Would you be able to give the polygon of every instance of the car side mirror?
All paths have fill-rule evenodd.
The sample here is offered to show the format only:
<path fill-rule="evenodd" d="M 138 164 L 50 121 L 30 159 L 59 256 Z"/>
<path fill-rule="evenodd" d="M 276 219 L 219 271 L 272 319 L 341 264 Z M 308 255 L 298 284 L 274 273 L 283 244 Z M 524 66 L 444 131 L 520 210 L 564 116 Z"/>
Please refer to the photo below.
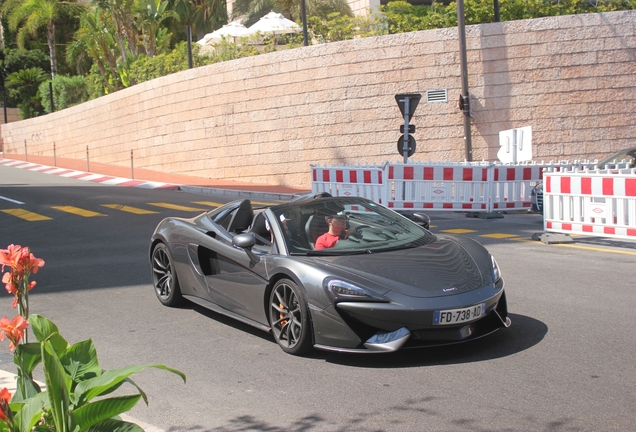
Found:
<path fill-rule="evenodd" d="M 253 253 L 251 249 L 256 244 L 256 240 L 253 234 L 247 233 L 249 234 L 239 234 L 234 236 L 232 240 L 232 246 L 243 249 L 249 257 L 251 265 L 253 266 L 259 262 L 260 258 Z"/>
<path fill-rule="evenodd" d="M 414 213 L 413 216 L 413 220 L 419 225 L 428 230 L 430 226 L 430 218 L 428 215 L 421 213 Z"/>

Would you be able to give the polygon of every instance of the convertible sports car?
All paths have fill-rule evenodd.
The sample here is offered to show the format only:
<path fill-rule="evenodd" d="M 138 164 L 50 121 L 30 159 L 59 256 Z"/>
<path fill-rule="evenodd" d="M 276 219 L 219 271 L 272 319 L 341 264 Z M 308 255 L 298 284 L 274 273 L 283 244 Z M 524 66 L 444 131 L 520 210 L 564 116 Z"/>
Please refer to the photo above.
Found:
<path fill-rule="evenodd" d="M 410 219 L 364 198 L 336 197 L 323 194 L 299 198 L 280 205 L 255 208 L 249 200 L 238 200 L 190 219 L 168 217 L 158 225 L 151 239 L 150 258 L 154 288 L 161 304 L 175 306 L 185 299 L 272 333 L 281 348 L 290 354 L 302 354 L 314 348 L 342 352 L 391 352 L 402 348 L 441 345 L 473 340 L 510 325 L 503 279 L 496 261 L 482 245 L 467 237 L 434 234 L 428 230 L 427 216 L 416 214 Z M 333 241 L 325 248 L 319 237 L 331 229 Z"/>

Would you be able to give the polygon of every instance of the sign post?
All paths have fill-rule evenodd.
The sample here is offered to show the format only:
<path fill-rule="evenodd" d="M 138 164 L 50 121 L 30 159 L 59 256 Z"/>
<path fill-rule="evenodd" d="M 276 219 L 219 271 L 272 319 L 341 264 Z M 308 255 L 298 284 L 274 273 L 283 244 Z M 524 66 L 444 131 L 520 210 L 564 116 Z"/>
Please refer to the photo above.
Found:
<path fill-rule="evenodd" d="M 404 120 L 404 125 L 400 127 L 400 132 L 403 134 L 398 141 L 398 152 L 403 155 L 405 165 L 408 161 L 408 157 L 414 154 L 416 147 L 416 142 L 414 137 L 410 133 L 415 132 L 415 126 L 410 124 L 410 120 L 414 113 L 421 98 L 421 94 L 397 94 L 395 97 Z"/>

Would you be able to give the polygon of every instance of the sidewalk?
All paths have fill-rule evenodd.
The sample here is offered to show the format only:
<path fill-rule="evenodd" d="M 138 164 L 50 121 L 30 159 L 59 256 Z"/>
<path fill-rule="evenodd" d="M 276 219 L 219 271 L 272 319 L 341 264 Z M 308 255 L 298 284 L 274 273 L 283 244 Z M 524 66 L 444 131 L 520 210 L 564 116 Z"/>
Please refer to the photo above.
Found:
<path fill-rule="evenodd" d="M 89 161 L 72 159 L 47 156 L 24 155 L 0 153 L 0 158 L 9 159 L 47 166 L 105 175 L 119 178 L 176 184 L 183 192 L 223 195 L 250 198 L 253 194 L 261 198 L 276 200 L 288 200 L 298 195 L 310 193 L 311 189 L 307 189 L 278 185 L 267 185 L 227 180 L 220 180 L 165 173 L 139 168 L 134 168 Z"/>

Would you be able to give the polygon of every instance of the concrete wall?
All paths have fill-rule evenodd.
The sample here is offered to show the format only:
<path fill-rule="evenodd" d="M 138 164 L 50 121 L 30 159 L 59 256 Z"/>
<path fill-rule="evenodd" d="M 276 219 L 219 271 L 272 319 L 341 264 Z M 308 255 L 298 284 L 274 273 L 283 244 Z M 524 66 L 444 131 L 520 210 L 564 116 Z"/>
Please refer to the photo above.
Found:
<path fill-rule="evenodd" d="M 212 178 L 308 187 L 310 164 L 371 163 L 402 160 L 395 149 L 402 120 L 395 98 L 396 93 L 416 92 L 424 95 L 411 122 L 416 125 L 417 151 L 410 161 L 464 161 L 463 117 L 456 107 L 461 86 L 457 29 L 440 29 L 304 47 L 201 67 L 147 82 L 59 112 L 2 126 L 1 133 L 7 153 L 24 153 L 24 140 L 28 141 L 29 154 L 52 155 L 54 142 L 58 157 L 85 159 L 88 145 L 91 160 L 129 166 L 131 149 L 134 153 L 135 167 Z M 534 160 L 567 159 L 595 159 L 636 143 L 636 10 L 601 14 L 552 17 L 467 27 L 469 86 L 476 105 L 472 125 L 473 160 L 496 160 L 499 131 L 524 126 L 533 126 Z M 448 103 L 425 103 L 426 90 L 448 89 Z"/>

